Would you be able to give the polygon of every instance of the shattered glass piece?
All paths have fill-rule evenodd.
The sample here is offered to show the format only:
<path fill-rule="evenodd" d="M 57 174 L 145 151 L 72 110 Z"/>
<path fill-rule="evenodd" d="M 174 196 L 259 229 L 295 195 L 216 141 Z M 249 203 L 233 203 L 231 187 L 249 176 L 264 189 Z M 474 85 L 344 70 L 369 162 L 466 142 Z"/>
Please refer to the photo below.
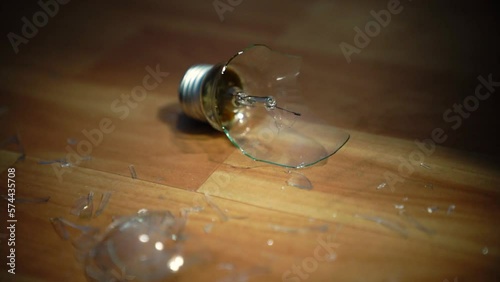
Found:
<path fill-rule="evenodd" d="M 93 209 L 93 200 L 94 192 L 90 191 L 88 195 L 84 196 L 82 196 L 76 200 L 70 213 L 81 218 L 90 218 L 92 217 Z"/>
<path fill-rule="evenodd" d="M 402 210 L 406 207 L 402 204 L 394 204 L 394 207 L 399 210 Z"/>
<path fill-rule="evenodd" d="M 132 179 L 137 179 L 137 174 L 135 168 L 136 167 L 132 164 L 130 164 L 129 167 L 129 169 L 131 176 Z"/>
<path fill-rule="evenodd" d="M 295 187 L 301 189 L 306 190 L 310 190 L 314 187 L 313 186 L 309 179 L 304 175 L 300 173 L 296 172 L 290 172 L 291 176 L 290 177 L 287 181 L 287 185 Z"/>
<path fill-rule="evenodd" d="M 488 247 L 484 246 L 486 247 L 483 247 L 482 252 L 483 255 L 487 255 L 489 252 L 489 251 Z"/>
<path fill-rule="evenodd" d="M 452 205 L 449 205 L 447 212 L 448 216 L 449 215 L 454 212 L 454 211 L 456 207 L 454 204 L 450 204 Z"/>
<path fill-rule="evenodd" d="M 435 234 L 435 231 L 428 228 L 423 225 L 416 219 L 403 210 L 402 211 L 401 209 L 400 214 L 416 228 L 421 231 L 427 234 L 427 235 L 431 235 Z"/>
<path fill-rule="evenodd" d="M 387 183 L 385 182 L 384 182 L 380 184 L 375 188 L 378 190 L 380 190 L 386 187 Z"/>
<path fill-rule="evenodd" d="M 313 165 L 324 160 L 339 150 L 349 140 L 349 134 L 339 129 L 324 123 L 302 101 L 299 78 L 300 74 L 301 58 L 276 52 L 263 45 L 254 45 L 239 52 L 220 68 L 215 75 L 214 84 L 207 95 L 207 100 L 213 100 L 218 102 L 208 102 L 205 111 L 211 118 L 216 127 L 221 127 L 229 140 L 247 156 L 255 160 L 291 168 L 299 168 Z"/>
<path fill-rule="evenodd" d="M 107 191 L 109 192 L 105 192 L 101 195 L 101 199 L 98 207 L 94 215 L 94 217 L 96 217 L 100 215 L 104 210 L 107 206 L 111 197 L 112 193 L 112 192 Z"/>
<path fill-rule="evenodd" d="M 89 280 L 93 282 L 110 281 L 164 281 L 173 277 L 182 267 L 185 263 L 182 242 L 178 240 L 185 225 L 185 220 L 176 218 L 169 212 L 155 212 L 143 211 L 134 216 L 122 217 L 110 224 L 103 234 L 97 237 L 94 245 L 89 251 L 85 261 L 85 272 Z"/>
<path fill-rule="evenodd" d="M 203 228 L 203 229 L 205 233 L 210 233 L 212 231 L 214 224 L 212 223 L 208 223 L 210 224 L 206 224 Z"/>
<path fill-rule="evenodd" d="M 204 196 L 204 198 L 208 205 L 215 211 L 219 218 L 222 222 L 225 222 L 229 220 L 229 218 L 226 213 L 222 210 L 212 201 L 210 196 L 209 195 L 205 193 Z"/>
<path fill-rule="evenodd" d="M 430 170 L 432 168 L 430 166 L 425 163 L 421 162 L 420 165 L 422 167 Z"/>
<path fill-rule="evenodd" d="M 200 212 L 204 210 L 204 207 L 200 206 L 192 206 L 194 207 L 183 208 L 181 209 L 181 213 L 182 215 L 186 215 L 190 213 L 196 213 Z"/>
<path fill-rule="evenodd" d="M 437 211 L 438 210 L 440 209 L 436 206 L 430 206 L 428 207 L 427 208 L 427 212 L 432 214 L 433 213 Z"/>
<path fill-rule="evenodd" d="M 395 222 L 392 222 L 380 217 L 356 214 L 355 217 L 357 217 L 361 218 L 365 220 L 374 222 L 391 230 L 399 234 L 404 237 L 408 236 L 406 228 Z"/>
<path fill-rule="evenodd" d="M 50 218 L 50 221 L 55 231 L 59 236 L 60 238 L 64 240 L 68 240 L 69 238 L 69 234 L 67 230 L 66 229 L 65 225 L 61 220 L 60 218 Z"/>
<path fill-rule="evenodd" d="M 272 246 L 274 244 L 274 240 L 272 239 L 268 239 L 267 241 L 267 245 L 270 246 Z"/>
<path fill-rule="evenodd" d="M 63 162 L 61 162 L 60 165 L 61 168 L 70 167 L 73 165 L 69 162 L 65 161 Z"/>

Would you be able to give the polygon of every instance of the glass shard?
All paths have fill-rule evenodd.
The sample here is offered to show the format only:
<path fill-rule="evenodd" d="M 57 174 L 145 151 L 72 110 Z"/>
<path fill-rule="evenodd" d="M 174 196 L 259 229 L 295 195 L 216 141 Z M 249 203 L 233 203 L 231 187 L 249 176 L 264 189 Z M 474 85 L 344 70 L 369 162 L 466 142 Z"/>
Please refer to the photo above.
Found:
<path fill-rule="evenodd" d="M 447 212 L 448 216 L 449 215 L 454 212 L 454 211 L 456 207 L 454 204 L 450 204 L 452 205 L 449 205 Z"/>
<path fill-rule="evenodd" d="M 374 216 L 362 215 L 356 214 L 355 217 L 358 217 L 368 221 L 372 221 L 397 233 L 404 237 L 408 236 L 406 228 L 397 223 L 393 222 L 390 221 L 380 217 Z"/>
<path fill-rule="evenodd" d="M 95 282 L 108 281 L 168 281 L 186 264 L 182 244 L 179 240 L 185 223 L 183 219 L 179 220 L 169 212 L 156 212 L 144 211 L 134 216 L 122 217 L 110 224 L 103 234 L 96 237 L 96 241 L 88 253 L 85 260 L 85 271 L 89 281 Z"/>
<path fill-rule="evenodd" d="M 90 191 L 88 195 L 84 196 L 82 196 L 76 200 L 71 210 L 71 214 L 75 215 L 81 218 L 90 218 L 92 217 L 93 209 L 93 200 L 94 192 Z"/>
<path fill-rule="evenodd" d="M 290 177 L 287 181 L 287 185 L 299 188 L 299 189 L 310 190 L 314 187 L 313 186 L 309 179 L 304 175 L 300 173 L 296 172 L 290 172 L 291 176 Z"/>
<path fill-rule="evenodd" d="M 437 211 L 438 210 L 440 209 L 436 206 L 430 206 L 428 207 L 427 208 L 427 212 L 429 213 L 433 213 Z"/>
<path fill-rule="evenodd" d="M 401 215 L 416 228 L 421 231 L 427 234 L 428 235 L 432 235 L 436 232 L 435 231 L 428 228 L 423 225 L 416 219 L 412 216 L 407 213 L 406 211 L 402 210 L 400 211 L 400 215 Z"/>
<path fill-rule="evenodd" d="M 111 197 L 112 193 L 113 192 L 105 192 L 101 195 L 101 199 L 98 207 L 94 215 L 94 217 L 96 217 L 100 215 L 104 210 L 107 206 Z"/>
<path fill-rule="evenodd" d="M 255 45 L 240 52 L 231 58 L 222 68 L 216 79 L 221 86 L 214 90 L 215 100 L 219 102 L 214 107 L 218 121 L 227 136 L 235 146 L 252 159 L 291 168 L 300 168 L 315 164 L 329 157 L 341 148 L 349 138 L 349 134 L 339 129 L 324 123 L 307 108 L 301 99 L 299 79 L 301 61 L 299 57 L 287 55 L 273 51 L 265 45 Z"/>
<path fill-rule="evenodd" d="M 386 187 L 387 183 L 385 182 L 384 182 L 380 184 L 375 188 L 378 190 L 380 190 Z"/>
<path fill-rule="evenodd" d="M 131 176 L 132 179 L 137 179 L 137 174 L 135 168 L 135 167 L 132 163 L 130 166 L 129 164 L 129 169 Z"/>

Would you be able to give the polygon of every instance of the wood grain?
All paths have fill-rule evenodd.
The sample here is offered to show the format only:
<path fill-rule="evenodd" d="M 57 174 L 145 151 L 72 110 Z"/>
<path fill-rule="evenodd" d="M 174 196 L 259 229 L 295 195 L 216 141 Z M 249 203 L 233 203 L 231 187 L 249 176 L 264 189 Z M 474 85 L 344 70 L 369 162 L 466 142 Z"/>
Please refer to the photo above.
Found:
<path fill-rule="evenodd" d="M 73 1 L 60 7 L 59 13 L 15 54 L 7 39 L 2 46 L 0 97 L 0 182 L 7 183 L 7 167 L 16 168 L 16 198 L 51 197 L 47 203 L 16 203 L 16 276 L 7 273 L 7 231 L 1 231 L 1 281 L 86 281 L 82 265 L 76 260 L 74 246 L 58 237 L 48 219 L 61 216 L 71 221 L 104 229 L 114 216 L 132 215 L 140 209 L 169 210 L 178 215 L 181 209 L 201 205 L 205 210 L 189 214 L 184 241 L 186 265 L 173 281 L 500 281 L 500 234 L 500 148 L 492 133 L 499 125 L 495 94 L 483 101 L 456 130 L 443 117 L 444 112 L 474 93 L 479 76 L 498 78 L 498 43 L 484 28 L 493 26 L 495 16 L 488 5 L 471 7 L 451 1 L 432 3 L 401 1 L 404 9 L 348 64 L 338 44 L 353 41 L 355 26 L 362 27 L 372 19 L 370 11 L 384 9 L 389 1 L 363 1 L 340 3 L 328 1 L 243 1 L 225 14 L 222 22 L 210 1 L 171 2 L 151 1 Z M 194 63 L 220 63 L 251 43 L 265 43 L 274 49 L 303 56 L 302 89 L 307 105 L 328 124 L 348 131 L 352 137 L 340 151 L 320 164 L 296 171 L 252 161 L 235 148 L 224 135 L 183 115 L 177 100 L 177 87 L 186 69 Z M 86 221 L 69 213 L 76 199 L 92 191 L 96 194 L 95 205 L 103 192 L 114 192 L 104 214 Z M 143 81 L 148 67 L 168 73 L 143 100 L 132 105 L 120 99 Z M 29 17 L 41 7 L 33 5 L 8 7 L 6 31 L 20 33 L 23 15 Z M 423 154 L 415 142 L 431 138 L 434 128 L 442 128 L 448 139 L 428 154 Z M 84 149 L 90 157 L 67 168 L 38 162 L 75 157 L 71 152 Z M 288 178 L 299 173 L 312 181 L 312 191 L 289 186 Z M 88 133 L 98 130 L 105 119 L 113 129 L 92 143 Z M 224 223 L 204 199 L 205 193 L 230 219 Z M 331 256 L 321 261 L 314 255 L 328 253 L 324 245 L 330 246 Z M 5 225 L 7 202 L 3 201 L 1 226 Z M 128 113 L 114 109 L 114 102 L 127 107 Z M 136 167 L 137 179 L 130 177 L 129 165 Z M 401 180 L 391 185 L 388 174 Z M 411 173 L 401 164 L 409 162 Z"/>

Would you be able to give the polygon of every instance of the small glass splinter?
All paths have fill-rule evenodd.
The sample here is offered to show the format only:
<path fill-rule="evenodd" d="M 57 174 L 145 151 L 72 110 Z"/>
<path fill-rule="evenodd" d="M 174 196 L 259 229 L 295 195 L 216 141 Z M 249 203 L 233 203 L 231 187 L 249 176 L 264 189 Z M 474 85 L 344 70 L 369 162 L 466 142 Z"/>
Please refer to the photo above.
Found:
<path fill-rule="evenodd" d="M 61 239 L 66 240 L 70 239 L 69 238 L 69 234 L 67 230 L 66 229 L 64 224 L 60 218 L 50 218 L 50 221 L 54 229 Z"/>
<path fill-rule="evenodd" d="M 358 217 L 368 221 L 371 221 L 380 224 L 380 225 L 385 227 L 400 234 L 401 236 L 406 237 L 407 237 L 407 233 L 406 228 L 394 222 L 392 222 L 380 217 L 363 215 L 356 214 L 355 217 Z"/>
<path fill-rule="evenodd" d="M 107 206 L 109 202 L 110 198 L 112 194 L 112 192 L 106 192 L 102 194 L 100 203 L 99 204 L 98 208 L 95 213 L 94 216 L 95 217 L 99 216 L 104 210 Z"/>
<path fill-rule="evenodd" d="M 129 169 L 131 176 L 132 179 L 137 179 L 137 174 L 135 168 L 135 166 L 131 164 L 130 166 L 129 164 Z"/>
<path fill-rule="evenodd" d="M 403 210 L 400 210 L 399 214 L 405 217 L 406 221 L 407 220 L 415 227 L 419 230 L 429 235 L 433 235 L 435 232 L 432 230 L 428 228 L 423 225 L 417 220 L 413 217 Z"/>

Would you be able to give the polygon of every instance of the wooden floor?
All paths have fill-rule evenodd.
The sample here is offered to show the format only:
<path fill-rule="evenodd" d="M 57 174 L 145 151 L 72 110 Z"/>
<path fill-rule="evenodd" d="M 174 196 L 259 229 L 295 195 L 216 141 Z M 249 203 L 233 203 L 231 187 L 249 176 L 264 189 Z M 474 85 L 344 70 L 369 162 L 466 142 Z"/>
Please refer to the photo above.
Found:
<path fill-rule="evenodd" d="M 182 208 L 201 206 L 204 210 L 189 215 L 184 242 L 186 264 L 173 281 L 500 281 L 500 147 L 493 135 L 500 125 L 496 115 L 499 89 L 483 100 L 465 117 L 454 112 L 452 121 L 442 118 L 447 111 L 474 94 L 482 78 L 500 81 L 498 42 L 488 30 L 495 26 L 493 8 L 486 6 L 471 7 L 453 2 L 400 1 L 400 11 L 357 53 L 352 54 L 348 63 L 339 46 L 342 41 L 355 46 L 355 29 L 375 20 L 369 11 L 385 9 L 390 1 L 362 1 L 355 4 L 332 1 L 223 1 L 141 1 L 72 1 L 64 5 L 25 43 L 19 43 L 17 55 L 8 38 L 3 39 L 0 73 L 0 162 L 2 195 L 7 195 L 8 168 L 15 168 L 15 228 L 15 275 L 9 274 L 7 263 L 9 230 L 2 228 L 1 235 L 1 281 L 86 281 L 82 265 L 77 261 L 72 244 L 59 238 L 48 219 L 59 216 L 78 224 L 105 228 L 115 216 L 132 215 L 141 209 L 170 211 L 178 216 Z M 302 56 L 303 93 L 311 109 L 332 126 L 346 130 L 352 135 L 344 147 L 324 163 L 290 173 L 283 168 L 253 161 L 242 155 L 223 134 L 183 116 L 177 98 L 177 87 L 186 69 L 192 64 L 221 62 L 252 43 L 264 43 L 277 50 Z M 100 216 L 84 220 L 69 213 L 77 198 L 94 191 L 96 206 L 103 192 L 113 192 L 108 206 Z M 141 102 L 127 104 L 120 97 L 142 83 L 148 66 L 166 73 Z M 12 32 L 22 36 L 23 17 L 30 19 L 41 7 L 34 3 L 30 6 L 5 8 L 5 34 Z M 416 142 L 431 138 L 438 127 L 448 139 L 424 154 Z M 287 179 L 300 172 L 312 182 L 312 191 L 289 186 Z M 39 163 L 63 157 L 74 164 L 69 167 Z M 203 199 L 206 193 L 227 217 L 228 221 Z M 2 226 L 7 225 L 7 201 L 2 201 Z M 78 162 L 76 150 L 85 151 L 90 157 Z M 46 203 L 31 203 L 22 200 L 49 197 Z M 130 164 L 135 168 L 137 179 L 131 177 Z"/>

